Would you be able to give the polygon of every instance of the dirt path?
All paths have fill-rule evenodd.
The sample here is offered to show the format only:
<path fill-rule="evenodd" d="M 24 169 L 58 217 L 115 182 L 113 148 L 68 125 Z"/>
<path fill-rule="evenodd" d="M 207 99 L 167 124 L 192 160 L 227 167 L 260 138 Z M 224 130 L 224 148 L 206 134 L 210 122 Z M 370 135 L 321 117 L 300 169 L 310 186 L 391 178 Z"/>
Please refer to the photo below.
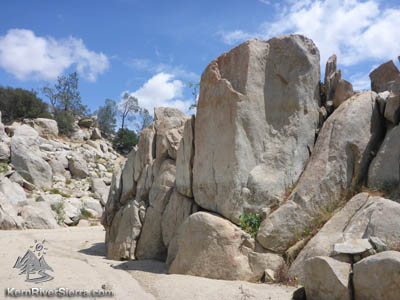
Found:
<path fill-rule="evenodd" d="M 70 290 L 99 290 L 103 292 L 112 290 L 115 295 L 112 299 L 146 300 L 151 299 L 174 300 L 203 299 L 211 300 L 238 299 L 255 300 L 259 299 L 274 300 L 290 300 L 294 289 L 277 285 L 253 284 L 247 282 L 215 280 L 190 276 L 178 275 L 167 275 L 164 263 L 153 261 L 136 261 L 124 262 L 107 260 L 104 256 L 104 232 L 102 227 L 76 228 L 48 230 L 0 231 L 0 299 L 4 299 L 6 288 L 24 289 L 37 288 L 48 290 L 64 287 Z M 48 249 L 44 257 L 47 263 L 54 271 L 45 271 L 55 279 L 46 282 L 38 283 L 25 282 L 26 275 L 19 275 L 19 270 L 13 267 L 19 256 L 23 257 L 28 249 L 34 250 L 35 240 L 39 243 L 45 238 L 44 246 Z M 99 299 L 102 297 L 88 297 L 84 299 Z M 17 299 L 42 299 L 20 297 Z M 41 276 L 33 274 L 32 278 Z"/>

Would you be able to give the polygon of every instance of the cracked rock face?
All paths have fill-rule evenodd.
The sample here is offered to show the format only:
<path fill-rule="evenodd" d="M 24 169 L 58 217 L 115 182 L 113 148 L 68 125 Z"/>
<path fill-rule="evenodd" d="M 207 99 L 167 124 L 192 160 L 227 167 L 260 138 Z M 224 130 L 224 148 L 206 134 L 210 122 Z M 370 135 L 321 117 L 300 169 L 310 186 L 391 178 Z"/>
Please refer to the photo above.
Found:
<path fill-rule="evenodd" d="M 389 245 L 395 245 L 400 243 L 400 204 L 387 199 L 375 196 L 371 196 L 367 193 L 360 193 L 352 198 L 345 206 L 326 223 L 316 236 L 311 239 L 309 243 L 305 246 L 291 266 L 290 270 L 290 274 L 297 277 L 300 283 L 304 282 L 303 268 L 307 259 L 317 256 L 335 256 L 334 248 L 335 244 L 341 243 L 345 243 L 354 239 L 366 239 L 372 237 L 378 237 L 383 241 Z"/>
<path fill-rule="evenodd" d="M 262 208 L 277 205 L 287 191 L 297 180 L 303 170 L 313 148 L 319 117 L 319 82 L 320 76 L 319 51 L 311 40 L 299 35 L 285 35 L 267 41 L 249 40 L 211 62 L 202 75 L 195 130 L 195 157 L 193 171 L 193 192 L 196 203 L 203 208 L 216 212 L 236 223 L 242 211 L 251 211 L 260 212 Z"/>
<path fill-rule="evenodd" d="M 280 253 L 284 252 L 298 235 L 303 233 L 313 220 L 323 211 L 333 207 L 347 195 L 366 175 L 373 152 L 376 152 L 383 135 L 383 125 L 379 113 L 378 105 L 375 100 L 377 95 L 373 92 L 366 92 L 354 96 L 339 107 L 328 119 L 323 126 L 317 140 L 314 151 L 296 187 L 288 199 L 288 201 L 267 217 L 262 223 L 257 238 L 261 245 L 267 249 Z"/>

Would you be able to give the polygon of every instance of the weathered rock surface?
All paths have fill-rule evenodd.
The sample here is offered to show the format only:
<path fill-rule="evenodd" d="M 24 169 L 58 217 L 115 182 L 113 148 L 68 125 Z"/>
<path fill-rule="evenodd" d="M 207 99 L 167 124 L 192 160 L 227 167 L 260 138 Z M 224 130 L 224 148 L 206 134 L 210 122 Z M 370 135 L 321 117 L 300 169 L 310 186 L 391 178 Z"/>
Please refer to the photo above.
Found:
<path fill-rule="evenodd" d="M 163 161 L 158 172 L 158 176 L 155 178 L 149 194 L 149 206 L 147 209 L 144 223 L 137 247 L 136 256 L 140 259 L 154 259 L 165 260 L 167 255 L 167 249 L 163 242 L 162 231 L 162 216 L 166 206 L 170 198 L 175 181 L 175 173 L 176 171 L 174 161 L 168 159 Z"/>
<path fill-rule="evenodd" d="M 11 155 L 10 147 L 8 143 L 2 142 L 0 142 L 0 161 L 8 161 Z"/>
<path fill-rule="evenodd" d="M 89 172 L 87 163 L 85 159 L 81 156 L 77 154 L 73 154 L 68 160 L 69 162 L 68 166 L 71 173 L 74 177 L 81 178 L 85 178 L 89 176 Z"/>
<path fill-rule="evenodd" d="M 193 192 L 196 203 L 206 209 L 219 213 L 236 223 L 242 211 L 260 211 L 263 207 L 276 205 L 299 177 L 312 151 L 319 118 L 319 52 L 311 40 L 299 35 L 285 35 L 267 41 L 249 40 L 211 62 L 202 75 L 195 130 L 195 157 L 193 171 Z"/>
<path fill-rule="evenodd" d="M 203 212 L 199 212 L 190 216 L 181 227 L 178 239 L 178 249 L 176 257 L 169 269 L 169 273 L 174 274 L 185 274 L 206 277 L 215 279 L 242 280 L 254 281 L 255 277 L 249 265 L 247 256 L 241 252 L 241 248 L 247 246 L 243 245 L 245 233 L 233 224 L 213 214 Z"/>
<path fill-rule="evenodd" d="M 400 73 L 395 65 L 392 60 L 381 65 L 370 73 L 369 76 L 371 80 L 371 90 L 378 93 L 383 92 L 389 90 L 391 85 L 393 81 L 400 81 Z"/>
<path fill-rule="evenodd" d="M 176 187 L 179 193 L 187 197 L 193 197 L 192 185 L 193 181 L 193 171 L 194 147 L 194 138 L 195 118 L 193 115 L 190 119 L 185 122 L 184 129 L 183 138 L 182 138 L 177 152 L 176 165 Z"/>
<path fill-rule="evenodd" d="M 19 229 L 23 227 L 22 222 L 23 224 L 23 220 L 19 215 L 18 217 L 17 212 L 13 205 L 10 203 L 6 196 L 2 193 L 0 193 L 0 229 L 4 229 L 8 230 L 13 229 Z"/>
<path fill-rule="evenodd" d="M 126 259 L 130 260 L 136 258 L 135 255 L 136 243 L 141 231 L 142 225 L 139 214 L 140 207 L 136 201 L 130 201 L 121 209 L 116 213 L 111 226 L 107 232 L 108 239 L 107 244 L 107 258 L 117 260 Z"/>
<path fill-rule="evenodd" d="M 304 273 L 305 273 L 305 281 L 304 285 L 306 293 L 307 300 L 350 300 L 349 280 L 349 276 L 351 269 L 351 265 L 347 263 L 341 262 L 329 257 L 318 256 L 309 259 L 306 261 Z"/>
<path fill-rule="evenodd" d="M 352 84 L 349 82 L 341 78 L 341 70 L 337 70 L 337 55 L 332 55 L 328 60 L 326 64 L 324 83 L 326 97 L 325 101 L 328 102 L 332 101 L 334 109 L 336 109 L 342 103 L 349 98 L 354 94 Z"/>
<path fill-rule="evenodd" d="M 156 131 L 156 158 L 169 157 L 176 160 L 176 155 L 182 136 L 185 122 L 187 118 L 184 113 L 177 109 L 162 107 L 158 108 L 155 108 L 154 115 L 154 124 Z"/>
<path fill-rule="evenodd" d="M 122 188 L 120 200 L 120 203 L 123 204 L 127 203 L 129 200 L 133 200 L 135 198 L 136 192 L 136 183 L 134 180 L 134 165 L 136 153 L 136 149 L 132 149 L 128 155 L 128 156 L 122 171 Z"/>
<path fill-rule="evenodd" d="M 366 193 L 362 193 L 355 196 L 346 204 L 344 208 L 334 215 L 310 241 L 300 253 L 291 266 L 290 271 L 290 276 L 296 276 L 300 283 L 304 282 L 304 277 L 303 270 L 305 261 L 309 258 L 317 256 L 335 256 L 334 245 L 355 239 L 367 239 L 371 237 L 378 237 L 387 244 L 395 246 L 400 244 L 400 235 L 398 232 L 400 229 L 400 223 L 399 219 L 400 213 L 400 204 L 390 200 L 375 196 L 371 196 Z"/>
<path fill-rule="evenodd" d="M 333 208 L 339 202 L 363 180 L 366 175 L 373 151 L 377 151 L 382 135 L 383 128 L 376 99 L 376 92 L 366 92 L 354 96 L 339 107 L 324 124 L 318 138 L 310 160 L 296 187 L 286 202 L 262 222 L 257 238 L 263 247 L 282 254 L 289 247 L 291 242 L 309 225 L 312 220 L 320 215 L 322 211 Z"/>
<path fill-rule="evenodd" d="M 155 140 L 154 142 L 155 134 L 154 126 L 153 124 L 148 127 L 144 129 L 141 133 L 138 144 L 139 151 L 136 153 L 134 167 L 134 179 L 137 183 L 142 174 L 142 172 L 146 165 L 151 165 L 155 156 Z"/>
<path fill-rule="evenodd" d="M 368 173 L 368 186 L 375 188 L 384 188 L 395 187 L 399 186 L 400 180 L 400 165 L 399 167 L 400 159 L 400 124 L 386 134 L 385 138 L 376 156 L 372 161 L 369 168 Z"/>
<path fill-rule="evenodd" d="M 172 241 L 167 252 L 175 251 L 174 258 L 168 272 L 174 274 L 183 274 L 199 276 L 217 279 L 239 280 L 258 281 L 263 277 L 266 270 L 271 270 L 273 274 L 280 268 L 283 263 L 283 259 L 279 255 L 268 253 L 258 253 L 254 251 L 254 240 L 248 235 L 231 222 L 214 214 L 205 212 L 198 212 L 188 217 L 179 230 L 175 246 Z M 171 247 L 176 247 L 176 249 L 171 249 Z"/>
<path fill-rule="evenodd" d="M 394 251 L 386 251 L 366 258 L 354 265 L 354 276 L 353 278 L 355 294 L 355 299 L 360 300 L 378 300 L 382 299 L 389 300 L 395 300 L 399 299 L 400 291 L 399 285 L 400 279 L 400 252 Z"/>
<path fill-rule="evenodd" d="M 58 226 L 53 213 L 48 203 L 39 202 L 23 206 L 21 210 L 21 216 L 24 220 L 24 224 L 27 229 L 53 229 L 58 227 Z"/>
<path fill-rule="evenodd" d="M 11 161 L 14 167 L 23 178 L 39 187 L 50 187 L 52 180 L 52 170 L 49 164 L 41 156 L 37 141 L 36 139 L 38 135 L 34 129 L 26 125 L 22 125 L 20 128 L 19 126 L 11 140 Z"/>
<path fill-rule="evenodd" d="M 57 122 L 55 120 L 43 118 L 38 118 L 30 120 L 29 120 L 28 124 L 34 128 L 39 134 L 41 137 L 50 138 L 57 138 L 59 133 Z"/>
<path fill-rule="evenodd" d="M 193 213 L 197 212 L 198 208 L 192 199 L 182 195 L 178 191 L 174 190 L 163 213 L 162 218 L 162 235 L 164 244 L 167 248 L 171 241 L 176 235 L 181 224 Z"/>
<path fill-rule="evenodd" d="M 94 194 L 96 199 L 100 200 L 103 206 L 104 204 L 104 207 L 106 203 L 108 198 L 109 189 L 104 182 L 104 180 L 100 178 L 92 178 L 91 181 L 91 189 Z"/>

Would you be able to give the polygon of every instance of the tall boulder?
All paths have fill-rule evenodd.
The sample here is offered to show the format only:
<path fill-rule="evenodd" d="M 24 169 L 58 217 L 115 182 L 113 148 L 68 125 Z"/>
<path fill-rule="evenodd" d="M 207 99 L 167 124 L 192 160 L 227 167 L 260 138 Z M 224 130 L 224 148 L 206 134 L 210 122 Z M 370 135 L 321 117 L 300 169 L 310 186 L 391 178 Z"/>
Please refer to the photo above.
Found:
<path fill-rule="evenodd" d="M 303 233 L 305 229 L 312 225 L 313 221 L 320 216 L 322 212 L 334 208 L 341 201 L 345 199 L 346 195 L 356 187 L 366 176 L 369 164 L 383 137 L 383 126 L 380 117 L 375 92 L 366 92 L 354 96 L 339 107 L 325 122 L 318 137 L 312 156 L 298 183 L 286 202 L 266 218 L 261 224 L 257 239 L 264 248 L 277 252 L 283 253 L 297 237 Z"/>
<path fill-rule="evenodd" d="M 144 223 L 137 247 L 136 252 L 136 256 L 140 259 L 154 259 L 165 260 L 167 255 L 167 249 L 163 241 L 162 234 L 162 216 L 172 193 L 175 180 L 175 164 L 173 160 L 168 159 L 163 161 L 158 172 L 158 176 L 155 178 L 149 194 L 149 206 L 147 209 Z"/>
<path fill-rule="evenodd" d="M 334 108 L 336 109 L 341 103 L 350 98 L 354 94 L 352 84 L 341 77 L 341 70 L 337 69 L 337 55 L 332 55 L 328 60 L 326 64 L 324 83 L 325 88 L 326 102 L 332 102 Z"/>
<path fill-rule="evenodd" d="M 176 187 L 179 193 L 187 197 L 193 197 L 192 185 L 193 183 L 193 171 L 194 149 L 194 139 L 195 117 L 193 116 L 185 122 L 184 129 L 183 138 L 182 138 L 178 149 L 176 163 Z"/>
<path fill-rule="evenodd" d="M 284 35 L 265 42 L 255 39 L 247 41 L 211 62 L 202 74 L 195 129 L 195 157 L 193 169 L 193 192 L 196 203 L 203 208 L 216 212 L 237 223 L 243 211 L 260 212 L 263 207 L 276 206 L 298 179 L 304 168 L 314 147 L 314 141 L 319 119 L 319 83 L 320 75 L 319 52 L 312 41 L 300 35 Z"/>

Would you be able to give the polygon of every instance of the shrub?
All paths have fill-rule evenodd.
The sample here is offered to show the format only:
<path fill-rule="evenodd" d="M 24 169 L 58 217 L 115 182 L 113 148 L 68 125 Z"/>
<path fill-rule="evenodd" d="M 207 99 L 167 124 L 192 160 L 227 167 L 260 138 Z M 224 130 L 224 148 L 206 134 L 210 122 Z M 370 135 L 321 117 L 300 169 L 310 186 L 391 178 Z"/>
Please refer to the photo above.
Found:
<path fill-rule="evenodd" d="M 63 197 L 68 198 L 71 196 L 60 191 L 56 188 L 54 188 L 50 190 L 50 194 L 58 194 L 62 196 Z"/>
<path fill-rule="evenodd" d="M 38 98 L 36 92 L 18 88 L 15 89 L 10 87 L 5 88 L 0 86 L 0 110 L 2 113 L 2 118 L 4 123 L 10 123 L 17 119 L 30 118 L 37 118 L 41 117 L 46 118 L 51 118 L 48 108 L 48 104 L 42 101 L 42 99 Z"/>
<path fill-rule="evenodd" d="M 64 223 L 64 217 L 65 219 L 64 210 L 64 203 L 62 202 L 59 202 L 51 204 L 51 208 L 57 215 L 57 223 L 61 225 L 62 224 Z"/>
<path fill-rule="evenodd" d="M 92 216 L 92 214 L 85 208 L 81 208 L 81 216 L 86 219 L 91 218 Z"/>
<path fill-rule="evenodd" d="M 120 128 L 122 129 L 119 129 L 113 141 L 113 147 L 118 151 L 125 154 L 129 153 L 132 149 L 138 142 L 138 138 L 135 132 L 131 130 L 124 128 Z"/>
<path fill-rule="evenodd" d="M 0 163 L 0 173 L 7 173 L 9 169 L 8 166 L 8 164 L 6 163 Z"/>
<path fill-rule="evenodd" d="M 56 121 L 59 129 L 59 133 L 65 135 L 65 136 L 69 136 L 72 134 L 73 130 L 73 125 L 75 120 L 73 114 L 70 112 L 65 110 L 59 109 L 55 109 L 54 114 L 54 118 Z"/>
<path fill-rule="evenodd" d="M 255 213 L 247 214 L 243 213 L 240 217 L 239 220 L 239 224 L 244 231 L 248 233 L 254 238 L 256 235 L 259 229 L 260 223 L 260 217 L 259 215 Z"/>

